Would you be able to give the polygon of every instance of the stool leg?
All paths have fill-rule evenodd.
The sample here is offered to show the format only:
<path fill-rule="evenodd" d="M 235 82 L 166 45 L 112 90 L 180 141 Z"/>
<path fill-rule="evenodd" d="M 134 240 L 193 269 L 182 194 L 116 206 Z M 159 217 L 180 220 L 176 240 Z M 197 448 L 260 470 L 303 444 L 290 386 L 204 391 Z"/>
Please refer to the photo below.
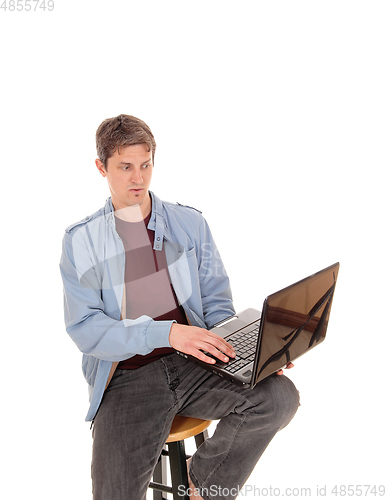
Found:
<path fill-rule="evenodd" d="M 188 478 L 185 448 L 184 441 L 178 441 L 176 442 L 168 443 L 168 450 L 170 463 L 172 486 L 173 496 L 174 500 L 189 500 L 188 491 Z"/>
<path fill-rule="evenodd" d="M 153 479 L 154 482 L 164 485 L 167 485 L 167 457 L 162 453 L 154 470 Z M 153 500 L 164 500 L 168 498 L 166 493 L 153 489 Z"/>
<path fill-rule="evenodd" d="M 201 433 L 195 436 L 195 440 L 196 446 L 198 449 L 199 447 L 208 437 L 208 433 L 207 429 Z"/>

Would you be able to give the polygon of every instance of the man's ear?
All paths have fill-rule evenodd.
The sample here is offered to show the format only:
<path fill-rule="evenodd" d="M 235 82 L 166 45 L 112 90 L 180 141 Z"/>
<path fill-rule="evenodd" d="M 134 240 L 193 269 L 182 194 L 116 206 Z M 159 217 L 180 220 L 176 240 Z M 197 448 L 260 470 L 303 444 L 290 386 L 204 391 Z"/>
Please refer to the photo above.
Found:
<path fill-rule="evenodd" d="M 100 159 L 96 159 L 95 162 L 96 165 L 98 170 L 104 178 L 106 175 L 106 171 L 105 167 L 101 161 Z"/>

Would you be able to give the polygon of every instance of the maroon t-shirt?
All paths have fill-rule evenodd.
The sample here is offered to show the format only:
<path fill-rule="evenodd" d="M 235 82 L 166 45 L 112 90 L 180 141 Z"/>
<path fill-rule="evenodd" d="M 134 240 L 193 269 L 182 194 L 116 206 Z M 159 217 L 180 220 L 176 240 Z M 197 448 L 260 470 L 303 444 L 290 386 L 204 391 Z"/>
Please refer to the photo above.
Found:
<path fill-rule="evenodd" d="M 117 231 L 123 242 L 126 256 L 125 273 L 126 303 L 126 318 L 135 319 L 142 315 L 147 315 L 156 321 L 167 320 L 175 320 L 181 324 L 188 324 L 183 308 L 179 304 L 170 281 L 164 248 L 161 252 L 153 250 L 154 240 L 154 231 L 147 229 L 151 214 L 141 222 L 128 222 L 115 217 Z M 136 355 L 119 363 L 118 368 L 125 369 L 134 369 L 154 361 L 167 354 L 174 352 L 172 348 L 157 348 L 147 355 Z"/>

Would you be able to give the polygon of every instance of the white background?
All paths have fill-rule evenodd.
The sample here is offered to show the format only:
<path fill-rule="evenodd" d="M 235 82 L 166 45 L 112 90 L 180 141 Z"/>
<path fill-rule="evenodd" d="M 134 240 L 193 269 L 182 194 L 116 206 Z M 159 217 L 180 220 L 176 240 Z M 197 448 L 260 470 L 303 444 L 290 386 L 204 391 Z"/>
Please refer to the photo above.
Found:
<path fill-rule="evenodd" d="M 317 489 L 327 485 L 327 495 L 336 484 L 379 485 L 385 482 L 386 458 L 384 358 L 386 347 L 385 185 L 387 114 L 387 7 L 384 1 L 177 1 L 55 0 L 55 11 L 0 11 L 1 73 L 0 97 L 2 238 L 2 393 L 1 414 L 3 473 L 0 489 L 2 498 L 91 499 L 90 463 L 91 434 L 85 420 L 88 393 L 80 369 L 81 355 L 63 329 L 62 288 L 58 265 L 64 228 L 100 208 L 110 193 L 95 167 L 94 130 L 103 119 L 122 113 L 137 115 L 149 124 L 158 143 L 152 188 L 160 198 L 193 206 L 202 211 L 211 227 L 231 279 L 236 308 L 259 307 L 266 295 L 339 260 L 341 266 L 326 343 L 298 361 L 289 375 L 300 389 L 302 405 L 294 421 L 273 440 L 247 483 L 258 488 L 310 488 L 315 498 Z"/>

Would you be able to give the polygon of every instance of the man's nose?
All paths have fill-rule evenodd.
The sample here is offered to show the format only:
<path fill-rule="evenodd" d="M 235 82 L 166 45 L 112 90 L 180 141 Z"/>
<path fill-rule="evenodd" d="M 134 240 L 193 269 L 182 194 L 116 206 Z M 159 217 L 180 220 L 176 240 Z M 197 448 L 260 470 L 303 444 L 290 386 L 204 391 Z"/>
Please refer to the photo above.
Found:
<path fill-rule="evenodd" d="M 136 169 L 133 171 L 132 182 L 137 183 L 141 183 L 143 182 L 142 173 L 140 169 Z"/>

